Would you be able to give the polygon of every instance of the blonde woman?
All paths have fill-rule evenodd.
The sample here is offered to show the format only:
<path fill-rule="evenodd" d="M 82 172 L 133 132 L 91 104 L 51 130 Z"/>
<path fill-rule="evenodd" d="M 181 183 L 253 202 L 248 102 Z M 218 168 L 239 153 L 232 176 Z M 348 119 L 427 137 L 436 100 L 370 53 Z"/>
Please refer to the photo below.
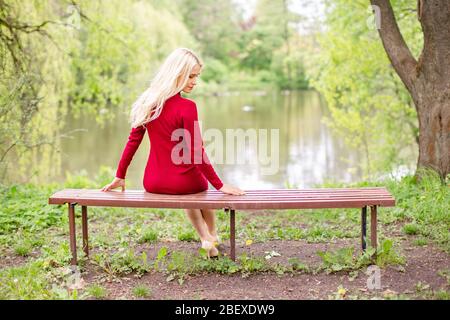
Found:
<path fill-rule="evenodd" d="M 244 195 L 244 191 L 231 185 L 224 184 L 217 175 L 204 150 L 198 123 L 198 114 L 195 102 L 181 96 L 181 91 L 188 93 L 192 92 L 203 67 L 203 63 L 193 51 L 186 48 L 178 48 L 168 56 L 152 81 L 149 88 L 141 95 L 133 105 L 130 116 L 131 128 L 127 144 L 124 149 L 116 172 L 116 176 L 111 183 L 103 187 L 101 191 L 108 191 L 120 187 L 124 192 L 126 171 L 147 130 L 151 144 L 150 153 L 144 174 L 143 185 L 147 192 L 169 194 L 187 194 L 201 192 L 208 189 L 208 181 L 218 190 L 224 193 L 234 195 Z M 202 248 L 206 249 L 209 256 L 218 256 L 218 251 L 215 245 L 219 242 L 216 230 L 214 209 L 186 209 L 187 214 L 202 242 Z M 181 129 L 185 137 L 182 137 L 189 154 L 180 155 L 179 152 L 174 152 L 181 141 L 173 141 L 173 133 Z M 199 137 L 199 141 L 195 141 L 194 137 Z"/>

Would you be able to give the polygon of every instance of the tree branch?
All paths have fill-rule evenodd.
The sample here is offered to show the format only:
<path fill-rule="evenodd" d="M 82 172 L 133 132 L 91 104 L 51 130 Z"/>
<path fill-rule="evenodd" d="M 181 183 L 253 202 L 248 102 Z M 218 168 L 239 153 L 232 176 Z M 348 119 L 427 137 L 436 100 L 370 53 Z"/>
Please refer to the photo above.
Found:
<path fill-rule="evenodd" d="M 384 47 L 393 67 L 411 94 L 413 92 L 412 88 L 417 77 L 416 72 L 417 61 L 413 56 L 404 39 L 400 31 L 391 5 L 389 0 L 370 0 L 371 4 L 378 7 L 380 9 L 381 21 L 381 25 L 378 30 Z"/>

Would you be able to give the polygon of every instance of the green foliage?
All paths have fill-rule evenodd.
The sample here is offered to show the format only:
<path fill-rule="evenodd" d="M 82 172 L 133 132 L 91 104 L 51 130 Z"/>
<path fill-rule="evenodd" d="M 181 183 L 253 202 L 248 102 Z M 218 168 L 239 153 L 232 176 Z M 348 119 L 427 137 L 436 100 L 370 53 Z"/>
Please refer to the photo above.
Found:
<path fill-rule="evenodd" d="M 31 253 L 32 249 L 32 245 L 27 241 L 21 241 L 14 246 L 14 251 L 17 255 L 22 256 L 27 256 Z"/>
<path fill-rule="evenodd" d="M 112 276 L 128 274 L 132 272 L 136 272 L 139 276 L 151 270 L 151 267 L 148 261 L 146 254 L 136 255 L 133 249 L 126 249 L 120 248 L 119 251 L 111 255 L 103 253 L 96 254 L 93 258 L 95 263 L 101 267 L 108 274 Z"/>
<path fill-rule="evenodd" d="M 341 248 L 334 251 L 318 251 L 317 253 L 322 259 L 323 264 L 322 268 L 328 273 L 331 273 L 343 271 L 351 271 L 356 270 L 374 263 L 380 267 L 384 267 L 388 265 L 400 265 L 405 264 L 405 259 L 398 254 L 393 248 L 393 241 L 385 238 L 376 252 L 373 248 L 368 248 L 364 254 L 355 256 L 355 249 L 352 247 Z"/>
<path fill-rule="evenodd" d="M 95 175 L 94 180 L 96 184 L 97 187 L 101 187 L 111 182 L 111 177 L 115 176 L 115 171 L 113 168 L 106 166 L 102 165 L 98 170 L 98 173 Z"/>
<path fill-rule="evenodd" d="M 152 229 L 148 229 L 144 231 L 139 241 L 141 243 L 147 242 L 148 243 L 153 243 L 157 241 L 158 239 L 158 233 Z"/>
<path fill-rule="evenodd" d="M 445 278 L 447 282 L 447 286 L 450 286 L 450 269 L 444 269 L 446 270 L 441 270 L 438 272 L 438 276 L 439 275 Z"/>
<path fill-rule="evenodd" d="M 425 246 L 429 243 L 428 242 L 427 240 L 423 238 L 421 238 L 414 240 L 413 244 L 414 243 L 417 246 Z"/>
<path fill-rule="evenodd" d="M 450 292 L 445 290 L 439 290 L 439 291 L 435 293 L 435 299 L 440 300 L 450 300 Z"/>
<path fill-rule="evenodd" d="M 376 264 L 380 267 L 384 267 L 388 265 L 402 265 L 406 263 L 406 262 L 405 258 L 400 255 L 394 250 L 393 241 L 390 239 L 384 239 L 381 244 L 377 250 L 377 253 L 375 259 Z"/>
<path fill-rule="evenodd" d="M 71 260 L 72 256 L 70 251 L 68 242 L 63 242 L 56 245 L 55 244 L 51 245 L 44 245 L 41 249 L 41 259 L 43 259 L 43 268 L 61 267 L 67 265 Z"/>
<path fill-rule="evenodd" d="M 91 180 L 87 171 L 83 169 L 83 170 L 73 174 L 69 172 L 66 172 L 66 177 L 64 187 L 67 188 L 79 189 L 88 188 L 94 188 L 95 185 L 93 181 Z"/>
<path fill-rule="evenodd" d="M 129 104 L 136 93 L 136 81 L 140 81 L 142 75 L 148 76 L 151 70 L 149 67 L 156 67 L 155 63 L 180 41 L 185 41 L 188 45 L 195 45 L 184 25 L 177 18 L 174 14 L 164 8 L 155 8 L 150 2 L 142 2 L 111 0 L 106 1 L 102 0 L 97 2 L 87 1 L 80 1 L 80 7 L 95 23 L 82 21 L 80 29 L 76 35 L 77 47 L 72 53 L 72 72 L 75 76 L 75 85 L 71 94 L 72 106 L 75 111 L 84 110 L 94 114 L 100 122 L 105 118 L 111 118 L 115 113 L 110 111 L 116 109 L 125 102 Z M 131 88 L 134 95 L 130 96 L 126 93 Z"/>
<path fill-rule="evenodd" d="M 169 275 L 167 278 L 167 281 L 170 281 L 177 278 L 179 284 L 182 285 L 184 281 L 185 276 L 194 272 L 195 265 L 189 260 L 191 260 L 186 253 L 175 251 L 171 253 L 170 260 L 168 260 L 166 266 L 166 270 Z"/>
<path fill-rule="evenodd" d="M 417 224 L 411 223 L 412 224 L 408 224 L 404 225 L 403 230 L 404 233 L 408 235 L 414 235 L 418 234 L 419 230 L 419 226 Z"/>
<path fill-rule="evenodd" d="M 199 261 L 197 263 L 198 270 L 206 272 L 225 274 L 233 274 L 240 271 L 240 266 L 236 262 L 232 260 L 228 257 L 222 257 L 216 260 L 210 260 L 202 259 Z"/>
<path fill-rule="evenodd" d="M 201 49 L 205 56 L 206 67 L 202 77 L 208 83 L 203 92 L 219 92 L 225 90 L 260 90 L 269 84 L 282 89 L 292 89 L 305 88 L 306 85 L 302 51 L 299 45 L 301 41 L 295 31 L 294 25 L 299 21 L 299 16 L 290 10 L 288 1 L 258 1 L 255 11 L 256 19 L 250 18 L 245 21 L 240 15 L 239 8 L 229 0 L 219 2 L 211 0 L 191 1 L 179 0 L 178 4 L 185 23 L 198 42 Z M 196 15 L 196 19 L 191 18 Z"/>
<path fill-rule="evenodd" d="M 53 146 L 58 146 L 59 141 L 55 141 L 62 123 L 58 115 L 64 114 L 67 110 L 67 89 L 70 85 L 66 53 L 71 47 L 67 35 L 68 27 L 64 26 L 60 14 L 65 14 L 65 5 L 62 1 L 29 2 L 6 0 L 1 3 L 0 18 L 3 22 L 0 27 L 0 58 L 2 67 L 0 69 L 0 134 L 2 138 L 0 142 L 0 181 L 7 183 L 20 180 L 25 181 L 34 180 L 35 176 L 40 174 L 46 176 L 54 172 L 49 164 L 59 164 L 50 159 L 50 152 Z"/>
<path fill-rule="evenodd" d="M 196 1 L 180 0 L 176 0 L 183 22 L 197 41 L 201 51 L 208 57 L 219 60 L 226 65 L 233 62 L 232 56 L 238 49 L 236 41 L 239 37 L 240 33 L 238 21 L 239 19 L 235 4 L 230 0 L 224 0 L 219 2 L 214 0 L 200 0 Z M 171 1 L 170 6 L 174 6 Z"/>
<path fill-rule="evenodd" d="M 147 1 L 119 0 L 102 0 L 98 1 L 80 0 L 69 2 L 53 0 L 38 3 L 12 0 L 4 0 L 0 14 L 1 21 L 8 21 L 10 27 L 1 25 L 0 30 L 1 39 L 13 39 L 12 44 L 0 40 L 2 67 L 0 71 L 0 134 L 2 138 L 0 145 L 0 181 L 5 182 L 26 180 L 41 181 L 57 175 L 61 161 L 60 139 L 70 137 L 71 132 L 61 133 L 68 112 L 76 116 L 85 113 L 92 115 L 100 125 L 114 117 L 124 105 L 129 105 L 143 89 L 143 85 L 169 52 L 179 45 L 196 48 L 196 43 L 176 12 Z M 166 6 L 172 8 L 172 4 Z"/>
<path fill-rule="evenodd" d="M 54 189 L 54 185 L 45 186 L 37 188 L 36 186 L 28 184 L 24 185 L 13 185 L 9 187 L 1 189 L 1 199 L 2 205 L 0 208 L 0 234 L 10 234 L 19 230 L 35 232 L 59 224 L 66 219 L 64 218 L 60 207 L 48 205 L 48 197 Z"/>
<path fill-rule="evenodd" d="M 241 270 L 243 277 L 247 277 L 250 273 L 265 271 L 267 271 L 267 266 L 263 257 L 249 257 L 245 254 L 243 254 L 239 257 L 239 261 L 241 265 Z"/>
<path fill-rule="evenodd" d="M 411 97 L 397 75 L 392 69 L 376 29 L 371 27 L 370 23 L 372 15 L 368 2 L 364 0 L 338 0 L 334 1 L 326 1 L 327 7 L 326 23 L 327 31 L 319 36 L 320 52 L 311 52 L 312 62 L 306 67 L 311 77 L 311 83 L 326 99 L 330 112 L 324 122 L 343 138 L 346 144 L 362 151 L 364 161 L 360 163 L 364 173 L 364 180 L 375 178 L 375 172 L 390 172 L 398 166 L 408 163 L 408 158 L 415 154 L 417 149 L 415 142 L 418 136 L 417 116 Z M 415 14 L 405 8 L 410 8 L 410 0 L 396 0 L 391 4 L 397 15 L 402 32 L 416 57 L 423 42 L 420 25 Z"/>
<path fill-rule="evenodd" d="M 360 267 L 357 262 L 354 256 L 354 248 L 350 247 L 348 248 L 342 248 L 335 251 L 318 251 L 317 254 L 322 258 L 324 269 L 328 272 L 350 271 L 356 268 L 356 269 Z"/>
<path fill-rule="evenodd" d="M 160 270 L 162 263 L 163 263 L 168 252 L 167 247 L 162 247 L 158 252 L 156 259 L 154 263 L 154 268 L 156 271 Z"/>
<path fill-rule="evenodd" d="M 292 271 L 296 271 L 305 272 L 307 273 L 311 271 L 309 266 L 303 263 L 297 258 L 293 257 L 295 258 L 289 258 L 288 261 L 291 267 Z"/>
<path fill-rule="evenodd" d="M 12 41 L 0 41 L 2 67 L 0 73 L 0 181 L 7 184 L 17 181 L 43 182 L 60 175 L 62 158 L 61 143 L 79 129 L 64 131 L 66 116 L 90 115 L 101 126 L 119 114 L 126 113 L 124 107 L 129 106 L 144 89 L 167 54 L 177 47 L 190 47 L 200 54 L 205 62 L 203 77 L 205 81 L 199 92 L 216 94 L 228 90 L 260 90 L 273 87 L 284 89 L 304 88 L 307 84 L 304 61 L 307 54 L 301 46 L 303 39 L 297 34 L 295 26 L 300 17 L 291 11 L 288 1 L 259 1 L 255 13 L 258 18 L 254 21 L 244 21 L 239 6 L 231 0 L 221 1 L 206 0 L 194 1 L 75 0 L 67 1 L 52 0 L 41 2 L 31 1 L 3 0 L 0 18 L 5 23 L 0 26 L 0 38 Z M 88 185 L 81 171 L 76 180 L 70 175 L 68 185 Z"/>
<path fill-rule="evenodd" d="M 45 275 L 45 271 L 42 267 L 42 262 L 34 262 L 34 263 L 18 267 L 5 269 L 0 270 L 0 299 L 21 299 L 25 300 L 32 299 L 48 299 L 52 297 L 52 293 Z"/>
<path fill-rule="evenodd" d="M 176 281 L 181 285 L 192 275 L 211 273 L 248 277 L 263 272 L 269 272 L 281 275 L 288 273 L 347 272 L 350 278 L 355 278 L 355 272 L 373 263 L 381 267 L 405 264 L 405 258 L 400 255 L 393 239 L 383 239 L 379 244 L 377 255 L 371 247 L 362 255 L 351 247 L 321 253 L 322 263 L 318 268 L 305 264 L 297 258 L 289 258 L 287 264 L 277 263 L 276 258 L 266 260 L 263 256 L 243 254 L 234 262 L 228 256 L 217 259 L 205 259 L 200 255 L 187 252 L 170 251 L 163 245 L 153 259 L 148 258 L 146 252 L 137 252 L 132 249 L 136 242 L 147 241 L 161 245 L 168 238 L 172 241 L 179 236 L 179 230 L 192 230 L 182 210 L 149 210 L 117 208 L 91 208 L 89 212 L 94 218 L 90 225 L 93 230 L 91 243 L 94 247 L 90 262 L 100 267 L 98 271 L 102 277 L 120 281 L 119 277 L 132 274 L 139 277 L 148 272 L 162 272 L 168 281 Z M 100 299 L 108 294 L 99 289 L 68 289 L 63 283 L 67 277 L 65 270 L 70 263 L 71 257 L 67 236 L 66 206 L 51 206 L 47 204 L 48 195 L 62 188 L 63 184 L 39 185 L 27 184 L 1 188 L 1 200 L 0 217 L 3 222 L 0 226 L 1 234 L 0 241 L 3 255 L 28 254 L 27 259 L 19 259 L 23 265 L 3 268 L 0 272 L 0 299 L 82 299 L 92 297 Z M 387 180 L 375 185 L 385 185 L 393 194 L 397 201 L 395 208 L 385 208 L 380 216 L 382 236 L 386 231 L 384 223 L 401 231 L 403 222 L 414 225 L 420 244 L 437 244 L 444 249 L 448 249 L 449 212 L 448 187 L 441 184 L 438 176 L 431 172 L 418 182 L 410 175 L 398 181 Z M 255 242 L 278 240 L 304 239 L 308 241 L 326 241 L 351 236 L 359 243 L 360 211 L 351 209 L 325 209 L 321 210 L 286 210 L 267 215 L 253 215 L 251 219 L 244 215 L 237 215 L 237 224 L 241 226 L 237 242 L 251 239 Z M 447 291 L 434 291 L 423 284 L 418 287 L 417 295 L 429 299 L 445 299 L 449 296 Z M 218 211 L 218 226 L 223 239 L 229 231 L 228 215 Z M 104 168 L 92 180 L 86 177 L 85 185 L 96 185 L 110 169 Z M 440 275 L 448 280 L 448 270 L 442 270 Z M 374 184 L 362 182 L 357 186 L 369 186 Z M 87 261 L 81 258 L 82 269 Z M 79 180 L 73 175 L 72 182 Z M 147 229 L 144 225 L 152 226 Z"/>
<path fill-rule="evenodd" d="M 146 298 L 150 296 L 151 292 L 151 290 L 145 285 L 136 285 L 138 286 L 134 287 L 132 291 L 134 296 L 138 298 Z"/>
<path fill-rule="evenodd" d="M 229 73 L 229 71 L 226 65 L 219 60 L 212 58 L 208 58 L 210 59 L 206 59 L 204 68 L 201 75 L 201 79 L 207 82 L 214 82 L 219 84 L 225 81 Z"/>
<path fill-rule="evenodd" d="M 93 284 L 95 285 L 92 285 L 87 288 L 86 287 L 86 292 L 91 296 L 96 299 L 102 299 L 106 298 L 107 294 L 107 290 L 102 286 L 97 284 Z"/>
<path fill-rule="evenodd" d="M 450 252 L 450 218 L 450 191 L 448 186 L 442 184 L 440 179 L 437 173 L 430 169 L 421 169 L 423 178 L 418 182 L 414 176 L 407 176 L 403 178 L 398 182 L 387 180 L 385 183 L 396 199 L 396 206 L 402 209 L 404 218 L 415 222 L 411 225 L 407 225 L 403 228 L 405 233 L 410 232 L 421 236 L 425 239 L 429 239 L 438 244 L 446 251 Z"/>
<path fill-rule="evenodd" d="M 177 236 L 179 241 L 194 241 L 198 238 L 193 230 L 186 230 L 184 231 L 180 231 Z"/>

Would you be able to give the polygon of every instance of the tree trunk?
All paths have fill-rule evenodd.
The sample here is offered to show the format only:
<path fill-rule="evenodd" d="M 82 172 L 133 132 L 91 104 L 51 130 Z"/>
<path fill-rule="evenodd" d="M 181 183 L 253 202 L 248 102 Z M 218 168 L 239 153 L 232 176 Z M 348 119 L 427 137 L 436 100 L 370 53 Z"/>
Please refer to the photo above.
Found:
<path fill-rule="evenodd" d="M 450 171 L 450 95 L 446 92 L 440 92 L 434 88 L 432 83 L 424 83 L 425 90 L 418 90 L 417 94 L 419 95 L 423 92 L 426 92 L 415 103 L 420 112 L 418 113 L 419 121 L 419 155 L 417 165 L 416 177 L 420 180 L 421 176 L 420 168 L 430 168 L 437 172 L 443 182 Z"/>
<path fill-rule="evenodd" d="M 419 154 L 416 175 L 420 180 L 423 168 L 429 168 L 437 172 L 443 182 L 450 171 L 450 0 L 418 0 L 418 16 L 424 35 L 424 46 L 418 61 L 413 57 L 400 32 L 389 0 L 371 0 L 371 3 L 380 9 L 381 19 L 381 25 L 379 29 L 379 33 L 388 56 L 394 68 L 410 93 L 415 104 L 419 122 Z"/>

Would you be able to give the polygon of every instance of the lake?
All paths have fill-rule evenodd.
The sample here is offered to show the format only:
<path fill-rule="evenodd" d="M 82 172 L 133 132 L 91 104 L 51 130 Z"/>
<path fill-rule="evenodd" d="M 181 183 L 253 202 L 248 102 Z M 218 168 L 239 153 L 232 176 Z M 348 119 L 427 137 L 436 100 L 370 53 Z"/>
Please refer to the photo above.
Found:
<path fill-rule="evenodd" d="M 321 120 L 329 114 L 324 100 L 316 91 L 295 91 L 293 92 L 262 92 L 232 93 L 221 96 L 184 96 L 196 101 L 206 150 L 212 145 L 213 139 L 206 141 L 206 137 L 211 133 L 221 133 L 225 139 L 227 130 L 234 133 L 236 129 L 257 133 L 258 144 L 247 144 L 239 150 L 235 148 L 235 156 L 241 156 L 240 163 L 235 159 L 225 159 L 215 152 L 207 152 L 217 172 L 223 181 L 247 189 L 297 187 L 310 187 L 328 181 L 351 182 L 361 179 L 361 172 L 357 165 L 363 158 L 363 154 L 344 145 L 343 140 L 335 135 Z M 62 140 L 62 173 L 60 179 L 64 180 L 66 170 L 73 174 L 83 169 L 94 176 L 102 165 L 111 166 L 115 170 L 129 136 L 128 111 L 119 113 L 114 120 L 101 127 L 97 124 L 92 116 L 83 116 L 77 119 L 69 117 L 64 132 L 80 128 L 84 130 L 72 134 L 73 138 Z M 142 189 L 143 174 L 150 148 L 147 133 L 127 170 L 127 189 Z M 260 154 L 260 144 L 267 141 L 267 151 L 265 159 Z M 259 135 L 260 130 L 267 130 L 267 140 Z M 229 140 L 225 140 L 223 155 L 230 146 Z M 271 137 L 272 132 L 279 133 Z"/>

